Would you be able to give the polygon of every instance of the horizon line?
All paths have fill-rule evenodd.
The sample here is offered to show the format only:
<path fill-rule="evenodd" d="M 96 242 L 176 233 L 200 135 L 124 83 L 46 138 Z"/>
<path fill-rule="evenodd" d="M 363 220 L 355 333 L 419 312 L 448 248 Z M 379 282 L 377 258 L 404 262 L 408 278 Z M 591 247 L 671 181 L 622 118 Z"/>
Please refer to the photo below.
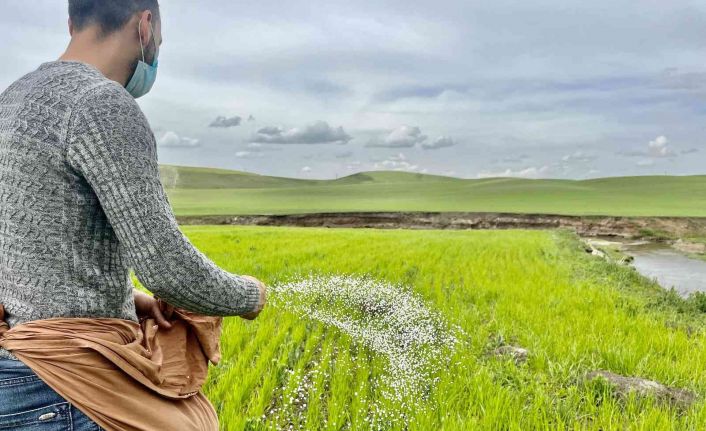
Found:
<path fill-rule="evenodd" d="M 473 177 L 469 178 L 439 174 L 400 170 L 374 170 L 360 171 L 332 178 L 304 178 L 265 174 L 254 172 L 234 169 L 209 166 L 203 166 L 183 165 L 158 162 L 158 166 L 167 166 L 185 168 L 207 169 L 262 176 L 266 177 L 308 181 L 333 181 L 361 174 L 376 173 L 389 173 L 415 175 L 434 177 L 440 177 L 459 180 L 489 180 L 508 179 L 513 180 L 544 181 L 588 181 L 606 179 L 629 178 L 666 177 L 693 177 L 706 176 L 706 173 L 700 174 L 658 174 L 638 175 L 610 176 L 586 178 L 567 178 L 545 177 L 537 178 L 514 176 Z"/>

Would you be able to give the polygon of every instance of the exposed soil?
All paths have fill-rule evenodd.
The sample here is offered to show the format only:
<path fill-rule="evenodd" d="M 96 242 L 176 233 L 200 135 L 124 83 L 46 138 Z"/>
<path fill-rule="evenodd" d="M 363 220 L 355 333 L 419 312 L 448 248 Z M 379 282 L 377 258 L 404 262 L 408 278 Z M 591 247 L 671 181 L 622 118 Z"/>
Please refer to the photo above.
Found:
<path fill-rule="evenodd" d="M 706 244 L 702 243 L 696 243 L 687 241 L 680 239 L 673 243 L 672 247 L 679 251 L 687 254 L 691 254 L 702 255 L 706 254 Z"/>
<path fill-rule="evenodd" d="M 511 357 L 517 365 L 527 362 L 529 355 L 529 351 L 526 349 L 521 347 L 509 345 L 504 345 L 497 348 L 493 351 L 493 355 L 497 357 Z"/>
<path fill-rule="evenodd" d="M 616 374 L 603 370 L 599 370 L 586 374 L 586 381 L 593 381 L 599 379 L 605 380 L 614 388 L 616 397 L 627 397 L 631 393 L 635 393 L 642 396 L 652 396 L 658 399 L 682 408 L 686 408 L 693 404 L 697 397 L 695 393 L 689 390 L 679 388 L 669 387 L 655 381 L 637 377 L 629 377 Z"/>
<path fill-rule="evenodd" d="M 567 228 L 573 230 L 582 236 L 614 236 L 628 238 L 642 238 L 663 239 L 692 236 L 703 236 L 706 232 L 706 218 L 587 216 L 574 216 L 542 214 L 437 212 L 353 212 L 349 213 L 322 213 L 279 215 L 252 215 L 178 216 L 177 221 L 183 225 L 204 224 L 254 225 L 277 226 L 374 228 L 389 229 L 401 228 L 412 229 L 508 229 L 512 228 L 537 229 Z"/>

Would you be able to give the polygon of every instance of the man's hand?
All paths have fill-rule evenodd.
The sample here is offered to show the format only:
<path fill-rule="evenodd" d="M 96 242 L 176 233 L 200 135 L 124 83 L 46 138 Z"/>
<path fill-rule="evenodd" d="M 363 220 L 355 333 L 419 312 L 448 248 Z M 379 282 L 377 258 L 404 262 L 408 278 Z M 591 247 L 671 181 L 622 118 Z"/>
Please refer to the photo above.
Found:
<path fill-rule="evenodd" d="M 167 319 L 171 317 L 174 307 L 169 304 L 165 313 L 161 311 L 156 298 L 136 289 L 133 289 L 134 299 L 136 311 L 138 318 L 143 318 L 141 317 L 150 318 L 148 317 L 154 318 L 159 326 L 164 329 L 168 329 L 172 326 Z"/>
<path fill-rule="evenodd" d="M 253 320 L 257 317 L 264 307 L 266 303 L 266 287 L 264 283 L 255 278 L 251 276 L 246 275 L 242 275 L 242 277 L 255 282 L 258 286 L 260 294 L 258 304 L 255 310 L 239 316 L 247 320 Z"/>

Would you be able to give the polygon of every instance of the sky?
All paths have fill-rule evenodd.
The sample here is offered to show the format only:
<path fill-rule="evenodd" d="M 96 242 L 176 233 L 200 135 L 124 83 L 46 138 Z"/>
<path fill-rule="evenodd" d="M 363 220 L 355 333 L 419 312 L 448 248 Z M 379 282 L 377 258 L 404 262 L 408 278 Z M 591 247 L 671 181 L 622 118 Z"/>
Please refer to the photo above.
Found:
<path fill-rule="evenodd" d="M 158 78 L 151 92 L 138 100 L 157 138 L 159 163 L 234 169 L 269 175 L 306 178 L 334 178 L 370 170 L 396 170 L 473 178 L 502 176 L 576 179 L 630 175 L 686 175 L 706 173 L 706 3 L 702 0 L 563 0 L 481 1 L 471 0 L 307 1 L 161 0 L 163 43 L 160 49 Z M 0 91 L 44 62 L 57 59 L 69 44 L 67 1 L 63 0 L 0 1 Z"/>

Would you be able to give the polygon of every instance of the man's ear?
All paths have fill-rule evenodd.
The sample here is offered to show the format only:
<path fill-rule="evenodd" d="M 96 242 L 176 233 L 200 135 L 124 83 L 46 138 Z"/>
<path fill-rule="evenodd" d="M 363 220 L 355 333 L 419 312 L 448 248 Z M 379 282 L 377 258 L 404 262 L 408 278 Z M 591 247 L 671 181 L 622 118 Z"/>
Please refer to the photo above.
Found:
<path fill-rule="evenodd" d="M 140 34 L 142 39 L 142 43 L 144 46 L 148 46 L 153 36 L 151 26 L 153 27 L 154 25 L 153 21 L 154 17 L 150 10 L 144 10 L 138 18 L 138 22 L 140 26 Z"/>
<path fill-rule="evenodd" d="M 73 36 L 73 24 L 71 19 L 69 16 L 68 21 L 69 32 L 70 36 Z"/>

